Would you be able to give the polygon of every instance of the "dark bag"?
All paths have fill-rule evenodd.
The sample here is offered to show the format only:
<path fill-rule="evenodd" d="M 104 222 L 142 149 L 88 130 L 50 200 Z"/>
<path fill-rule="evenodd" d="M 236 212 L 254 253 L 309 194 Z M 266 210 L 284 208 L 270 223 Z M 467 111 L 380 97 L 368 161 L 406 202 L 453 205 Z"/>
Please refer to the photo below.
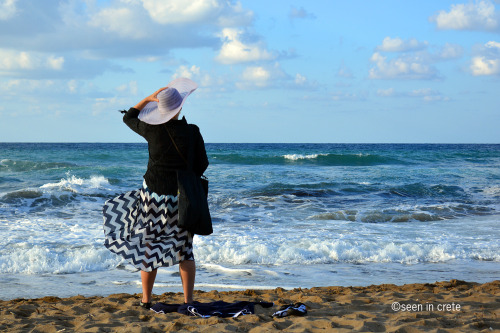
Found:
<path fill-rule="evenodd" d="M 209 235 L 213 232 L 212 223 L 207 200 L 207 192 L 203 189 L 202 179 L 195 174 L 192 170 L 177 170 L 177 177 L 179 193 L 178 206 L 179 219 L 178 226 L 186 229 L 194 234 L 203 235 Z"/>
<path fill-rule="evenodd" d="M 213 231 L 211 218 L 207 199 L 208 195 L 208 179 L 204 176 L 198 177 L 193 170 L 192 165 L 192 157 L 188 160 L 183 156 L 167 128 L 167 131 L 174 146 L 181 157 L 187 165 L 187 170 L 177 170 L 177 178 L 179 194 L 178 203 L 178 226 L 198 235 L 210 235 Z M 189 151 L 192 150 L 191 144 L 192 140 L 190 140 Z"/>

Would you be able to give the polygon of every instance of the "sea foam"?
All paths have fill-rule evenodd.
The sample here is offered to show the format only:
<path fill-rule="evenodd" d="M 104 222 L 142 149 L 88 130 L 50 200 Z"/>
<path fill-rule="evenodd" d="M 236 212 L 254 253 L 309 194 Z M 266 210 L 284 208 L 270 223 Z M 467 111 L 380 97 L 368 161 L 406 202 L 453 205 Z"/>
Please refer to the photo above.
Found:
<path fill-rule="evenodd" d="M 326 156 L 329 154 L 311 154 L 307 155 L 299 154 L 287 154 L 282 156 L 285 157 L 283 158 L 290 160 L 297 161 L 295 160 L 311 159 L 315 159 L 319 157 L 320 156 Z"/>
<path fill-rule="evenodd" d="M 362 240 L 357 238 L 349 239 L 322 238 L 278 239 L 272 242 L 247 236 L 240 236 L 230 240 L 219 241 L 197 238 L 195 252 L 200 262 L 221 265 L 278 265 L 291 264 L 304 266 L 319 264 L 330 264 L 339 262 L 350 263 L 397 263 L 408 264 L 446 262 L 455 259 L 464 259 L 473 260 L 477 258 L 484 260 L 500 261 L 500 254 L 495 254 L 490 245 L 480 249 L 469 249 L 457 247 L 452 243 L 434 244 L 423 244 L 414 240 L 394 241 L 390 239 L 372 239 Z"/>
<path fill-rule="evenodd" d="M 54 183 L 48 183 L 39 187 L 42 189 L 60 189 L 77 193 L 85 193 L 97 189 L 107 189 L 110 185 L 108 180 L 103 176 L 99 175 L 93 176 L 87 179 L 80 178 L 74 175 L 69 175 L 68 173 L 67 178 L 62 179 L 58 182 Z"/>
<path fill-rule="evenodd" d="M 46 274 L 67 274 L 83 272 L 89 272 L 106 270 L 117 266 L 117 258 L 109 253 L 104 247 L 96 246 L 63 247 L 59 248 L 45 245 L 33 245 L 29 243 L 21 243 L 14 247 L 9 251 L 3 251 L 0 257 L 0 273 Z"/>

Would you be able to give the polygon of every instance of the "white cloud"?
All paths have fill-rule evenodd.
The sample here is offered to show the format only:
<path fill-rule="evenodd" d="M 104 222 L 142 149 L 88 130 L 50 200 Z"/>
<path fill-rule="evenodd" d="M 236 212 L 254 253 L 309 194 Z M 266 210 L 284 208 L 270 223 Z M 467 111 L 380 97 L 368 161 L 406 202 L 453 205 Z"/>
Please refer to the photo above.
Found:
<path fill-rule="evenodd" d="M 174 79 L 178 77 L 183 77 L 191 79 L 195 76 L 199 75 L 200 73 L 200 67 L 193 65 L 190 67 L 182 65 L 178 68 L 173 76 Z"/>
<path fill-rule="evenodd" d="M 136 61 L 141 62 L 151 63 L 161 61 L 162 59 L 161 57 L 157 56 L 143 56 L 145 57 L 141 57 L 135 58 Z"/>
<path fill-rule="evenodd" d="M 36 70 L 40 69 L 59 70 L 63 69 L 64 57 L 57 57 L 53 55 L 46 55 L 41 53 L 21 51 L 21 52 L 10 50 L 6 50 L 0 49 L 0 71 L 5 71 L 10 72 L 20 70 Z"/>
<path fill-rule="evenodd" d="M 118 8 L 105 8 L 91 16 L 88 24 L 92 27 L 102 28 L 104 31 L 116 33 L 118 36 L 123 37 L 137 39 L 143 38 L 148 35 L 148 31 L 145 29 L 147 25 L 145 25 L 143 20 L 138 19 L 137 11 L 133 11 L 132 8 L 122 7 Z"/>
<path fill-rule="evenodd" d="M 470 67 L 471 73 L 475 76 L 500 75 L 500 42 L 490 41 L 483 46 L 479 51 L 477 55 L 472 58 Z"/>
<path fill-rule="evenodd" d="M 449 99 L 450 98 L 444 96 L 439 92 L 435 90 L 428 88 L 424 88 L 422 89 L 416 89 L 407 94 L 409 95 L 407 96 L 413 97 L 420 98 L 427 102 L 438 101 L 448 101 Z"/>
<path fill-rule="evenodd" d="M 487 48 L 497 49 L 500 49 L 500 43 L 498 42 L 492 41 L 487 42 L 485 45 Z"/>
<path fill-rule="evenodd" d="M 138 94 L 138 86 L 137 81 L 131 81 L 126 84 L 121 85 L 116 88 L 116 91 L 122 94 L 123 96 L 123 94 L 135 96 Z"/>
<path fill-rule="evenodd" d="M 285 87 L 288 89 L 300 89 L 301 91 L 308 90 L 316 90 L 318 87 L 318 83 L 315 81 L 310 79 L 304 75 L 300 74 L 301 73 L 296 73 L 295 77 L 293 77 L 289 76 L 283 73 L 282 77 L 283 77 L 284 81 L 282 81 L 283 87 Z"/>
<path fill-rule="evenodd" d="M 220 46 L 220 39 L 216 34 L 224 27 L 246 27 L 253 22 L 253 13 L 243 8 L 239 2 L 221 0 L 189 2 L 188 8 L 202 8 L 197 10 L 167 13 L 165 17 L 173 17 L 178 19 L 165 24 L 159 17 L 164 17 L 161 10 L 166 4 L 173 4 L 179 10 L 180 1 L 171 1 L 121 0 L 99 1 L 92 0 L 80 1 L 69 0 L 59 1 L 41 1 L 19 0 L 16 4 L 18 8 L 17 15 L 0 21 L 0 35 L 3 48 L 17 49 L 22 48 L 47 52 L 76 51 L 85 51 L 88 58 L 108 59 L 112 57 L 151 58 L 165 55 L 170 50 L 177 48 L 196 48 L 207 47 L 216 48 Z M 218 11 L 211 11 L 209 15 L 202 15 L 204 2 L 213 8 L 222 8 Z M 157 13 L 157 21 L 151 16 Z"/>
<path fill-rule="evenodd" d="M 395 96 L 395 92 L 394 88 L 390 88 L 386 89 L 380 89 L 377 91 L 377 95 L 379 96 L 386 97 L 390 97 Z"/>
<path fill-rule="evenodd" d="M 121 85 L 114 88 L 114 91 L 105 95 L 99 93 L 99 97 L 91 96 L 93 95 L 87 93 L 87 96 L 84 97 L 92 101 L 92 106 L 90 107 L 93 116 L 96 116 L 106 112 L 108 115 L 110 110 L 118 110 L 123 109 L 124 106 L 128 105 L 132 105 L 137 102 L 137 98 L 130 98 L 138 95 L 139 90 L 137 81 L 133 80 Z"/>
<path fill-rule="evenodd" d="M 355 93 L 350 93 L 339 91 L 331 93 L 331 98 L 335 101 L 352 101 L 364 99 L 364 97 L 360 96 L 359 96 Z"/>
<path fill-rule="evenodd" d="M 289 90 L 298 89 L 302 91 L 309 90 L 316 90 L 318 86 L 317 82 L 300 73 L 296 73 L 295 75 L 289 75 L 283 70 L 279 62 L 275 62 L 271 64 L 268 63 L 264 65 L 247 66 L 242 72 L 240 76 L 240 80 L 236 83 L 236 87 L 241 90 L 248 90 L 268 88 L 291 89 Z M 229 87 L 230 90 L 233 87 Z"/>
<path fill-rule="evenodd" d="M 446 43 L 441 49 L 438 54 L 438 57 L 444 60 L 447 59 L 455 59 L 461 57 L 463 53 L 463 48 L 459 45 L 454 44 Z"/>
<path fill-rule="evenodd" d="M 447 43 L 441 47 L 432 47 L 435 51 L 431 53 L 428 49 L 428 41 L 421 42 L 413 38 L 405 41 L 398 37 L 397 38 L 385 37 L 381 45 L 377 46 L 370 60 L 374 64 L 369 72 L 370 79 L 417 79 L 428 80 L 440 78 L 440 76 L 437 70 L 433 65 L 434 63 L 458 58 L 462 56 L 463 52 L 463 48 L 459 45 Z M 386 53 L 396 53 L 396 55 L 387 56 Z"/>
<path fill-rule="evenodd" d="M 275 63 L 274 65 L 258 66 L 250 66 L 245 68 L 241 75 L 241 80 L 236 83 L 237 88 L 244 90 L 255 89 L 259 89 L 269 87 L 276 87 L 291 83 L 296 87 L 295 81 L 294 81 L 297 77 L 293 78 L 286 74 L 282 69 L 279 63 Z"/>
<path fill-rule="evenodd" d="M 229 2 L 224 2 L 227 6 L 222 14 L 217 17 L 216 23 L 221 27 L 234 27 L 249 26 L 253 21 L 254 15 L 251 10 L 247 10 L 243 8 L 240 2 L 233 4 Z"/>
<path fill-rule="evenodd" d="M 250 23 L 253 18 L 253 12 L 243 9 L 240 3 L 233 4 L 229 1 L 217 0 L 193 0 L 189 1 L 167 0 L 142 0 L 144 8 L 146 9 L 153 20 L 161 24 L 184 24 L 206 22 L 213 22 L 220 26 L 231 26 L 246 25 Z"/>
<path fill-rule="evenodd" d="M 439 48 L 437 54 L 432 55 L 426 50 L 429 45 L 427 41 L 419 41 L 414 38 L 403 40 L 399 37 L 393 38 L 389 37 L 385 37 L 381 44 L 375 48 L 375 51 L 381 52 L 410 53 L 417 54 L 429 58 L 434 58 L 437 60 L 441 60 L 457 58 L 461 56 L 463 52 L 463 48 L 459 45 L 455 44 L 447 43 L 443 46 Z"/>
<path fill-rule="evenodd" d="M 239 63 L 274 59 L 276 57 L 268 51 L 266 49 L 262 42 L 245 42 L 241 40 L 244 38 L 243 30 L 231 28 L 224 28 L 221 35 L 223 42 L 219 55 L 215 59 L 224 64 L 234 64 Z"/>
<path fill-rule="evenodd" d="M 131 69 L 125 68 L 119 65 L 115 65 L 107 60 L 91 59 L 76 57 L 72 55 L 64 56 L 50 53 L 21 51 L 0 49 L 0 77 L 13 78 L 38 79 L 89 79 L 101 74 L 106 71 L 119 72 L 131 72 Z"/>
<path fill-rule="evenodd" d="M 224 81 L 220 78 L 215 78 L 214 76 L 194 65 L 190 66 L 180 65 L 172 76 L 172 80 L 179 77 L 185 77 L 191 79 L 197 83 L 201 87 L 210 88 L 210 91 L 216 91 L 224 89 Z"/>
<path fill-rule="evenodd" d="M 61 70 L 63 67 L 64 61 L 64 57 L 62 57 L 48 56 L 47 60 L 47 64 L 48 68 L 55 70 Z"/>
<path fill-rule="evenodd" d="M 339 77 L 346 78 L 353 78 L 354 76 L 351 70 L 345 66 L 343 60 L 338 70 L 336 75 Z"/>
<path fill-rule="evenodd" d="M 202 0 L 185 1 L 171 0 L 143 0 L 143 5 L 153 19 L 160 24 L 190 23 L 206 19 L 211 16 L 215 16 L 221 10 L 221 6 L 218 1 Z"/>
<path fill-rule="evenodd" d="M 316 17 L 315 15 L 306 11 L 303 7 L 297 8 L 292 6 L 289 13 L 289 18 L 293 20 L 296 19 L 315 19 Z"/>
<path fill-rule="evenodd" d="M 114 96 L 112 97 L 105 97 L 95 98 L 93 103 L 91 107 L 92 114 L 93 116 L 97 116 L 101 114 L 102 113 L 109 112 L 109 110 L 118 110 L 124 106 L 122 105 L 127 105 L 126 102 L 129 102 L 125 99 Z"/>
<path fill-rule="evenodd" d="M 128 105 L 133 105 L 138 101 L 134 98 L 131 98 L 131 93 L 134 93 L 134 83 L 131 82 L 124 86 L 115 88 L 112 92 L 106 92 L 89 81 L 73 79 L 69 80 L 59 79 L 55 80 L 47 79 L 9 79 L 11 80 L 0 81 L 0 93 L 3 101 L 17 106 L 23 112 L 28 111 L 32 111 L 34 107 L 39 106 L 44 110 L 44 114 L 52 116 L 56 113 L 64 113 L 68 114 L 80 112 L 86 114 L 88 109 L 92 109 L 95 115 L 97 110 L 109 114 L 110 110 L 119 110 Z"/>
<path fill-rule="evenodd" d="M 71 80 L 67 82 L 67 86 L 71 94 L 72 93 L 76 93 L 78 89 L 78 84 L 77 80 Z"/>
<path fill-rule="evenodd" d="M 69 80 L 59 79 L 55 80 L 51 79 L 8 79 L 10 80 L 0 81 L 0 95 L 4 98 L 12 99 L 13 98 L 19 98 L 19 96 L 23 96 L 22 100 L 18 100 L 19 103 L 24 103 L 28 99 L 35 101 L 47 100 L 47 96 L 59 96 L 57 103 L 67 103 L 70 105 L 82 105 L 90 96 L 98 94 L 102 96 L 102 91 L 97 91 L 95 86 L 86 80 L 79 80 L 73 79 Z M 69 94 L 74 94 L 75 96 L 68 97 Z M 127 95 L 131 92 L 127 90 Z"/>
<path fill-rule="evenodd" d="M 15 15 L 17 11 L 16 4 L 17 0 L 0 0 L 0 20 L 5 20 L 9 19 Z"/>
<path fill-rule="evenodd" d="M 198 0 L 187 2 L 168 0 L 114 0 L 108 5 L 87 12 L 85 16 L 88 20 L 88 26 L 104 33 L 105 37 L 116 39 L 116 36 L 120 37 L 121 44 L 125 43 L 132 44 L 134 40 L 141 46 L 130 48 L 130 52 L 139 52 L 141 56 L 152 57 L 145 52 L 159 49 L 166 50 L 178 47 L 200 47 L 207 46 L 207 40 L 214 48 L 217 44 L 218 39 L 214 36 L 216 31 L 220 30 L 221 22 L 227 23 L 223 26 L 244 25 L 251 23 L 254 14 L 245 10 L 239 4 L 233 5 L 228 2 L 220 0 Z M 74 16 L 75 8 L 65 9 L 66 16 Z M 246 19 L 241 18 L 243 15 Z"/>
<path fill-rule="evenodd" d="M 444 96 L 438 91 L 429 88 L 415 89 L 411 91 L 407 92 L 397 91 L 393 88 L 389 88 L 385 89 L 379 89 L 376 94 L 381 97 L 392 97 L 399 98 L 403 97 L 416 98 L 420 99 L 426 102 L 443 101 L 448 101 L 449 99 L 448 97 Z"/>
<path fill-rule="evenodd" d="M 452 5 L 449 12 L 441 11 L 436 15 L 430 18 L 430 20 L 436 23 L 437 28 L 441 29 L 462 30 L 484 30 L 491 31 L 499 28 L 499 15 L 495 11 L 495 5 L 490 1 L 477 1 L 473 3 Z"/>
<path fill-rule="evenodd" d="M 3 49 L 17 52 L 17 57 L 0 57 L 0 66 L 4 69 L 0 75 L 8 74 L 16 77 L 37 78 L 74 78 L 78 79 L 94 77 L 106 71 L 132 71 L 122 67 L 124 62 L 115 62 L 114 59 L 130 59 L 155 62 L 168 61 L 170 51 L 179 48 L 188 49 L 205 48 L 218 49 L 223 44 L 218 34 L 222 28 L 245 28 L 253 22 L 253 12 L 243 8 L 240 2 L 221 0 L 192 1 L 181 7 L 181 1 L 123 0 L 98 1 L 92 0 L 81 1 L 69 0 L 57 1 L 0 0 L 0 37 Z M 269 54 L 261 42 L 244 42 L 240 34 L 234 43 L 227 42 L 220 59 L 228 62 L 249 61 L 268 58 Z M 45 67 L 45 72 L 26 69 Z M 49 69 L 63 69 L 63 71 L 47 73 Z M 170 13 L 167 5 L 174 6 Z M 5 67 L 9 68 L 10 72 L 6 74 Z M 43 62 L 34 58 L 45 58 Z"/>
<path fill-rule="evenodd" d="M 425 49 L 428 45 L 427 41 L 421 42 L 413 38 L 407 40 L 403 40 L 399 37 L 393 38 L 389 37 L 385 37 L 381 45 L 376 48 L 378 51 L 387 52 L 405 52 Z"/>
<path fill-rule="evenodd" d="M 429 64 L 422 58 L 418 56 L 409 55 L 404 57 L 398 57 L 394 59 L 389 59 L 378 52 L 375 52 L 369 60 L 374 63 L 376 67 L 372 67 L 369 72 L 369 77 L 372 79 L 434 79 L 438 77 L 436 69 Z"/>
<path fill-rule="evenodd" d="M 307 78 L 304 76 L 298 73 L 297 73 L 295 77 L 295 84 L 299 85 L 303 85 L 307 82 Z"/>
<path fill-rule="evenodd" d="M 271 73 L 269 71 L 262 67 L 258 66 L 259 67 L 249 67 L 245 69 L 242 75 L 242 77 L 246 82 L 250 82 L 254 84 L 255 86 L 260 87 L 264 87 L 268 85 L 271 77 Z"/>
<path fill-rule="evenodd" d="M 65 89 L 65 87 L 57 84 L 54 80 L 39 80 L 17 79 L 11 79 L 4 81 L 0 81 L 0 90 L 3 100 L 11 100 L 20 98 L 17 96 L 23 96 L 23 99 L 15 102 L 24 103 L 29 99 L 37 99 L 42 96 L 49 94 L 56 92 L 54 91 L 60 92 Z"/>

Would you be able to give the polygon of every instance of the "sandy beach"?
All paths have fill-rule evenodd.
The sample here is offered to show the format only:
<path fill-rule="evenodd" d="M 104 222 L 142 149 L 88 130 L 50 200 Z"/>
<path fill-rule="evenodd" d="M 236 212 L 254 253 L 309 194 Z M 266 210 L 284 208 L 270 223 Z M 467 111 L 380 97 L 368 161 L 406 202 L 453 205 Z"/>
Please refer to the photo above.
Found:
<path fill-rule="evenodd" d="M 177 313 L 159 314 L 136 306 L 140 295 L 122 294 L 88 297 L 78 296 L 63 298 L 48 296 L 36 299 L 17 299 L 0 302 L 0 331 L 11 332 L 198 332 L 269 332 L 279 330 L 290 332 L 360 331 L 373 332 L 414 332 L 418 331 L 433 332 L 490 332 L 500 330 L 500 280 L 482 284 L 457 280 L 422 284 L 390 285 L 384 284 L 365 287 L 326 287 L 286 290 L 279 288 L 271 290 L 251 290 L 224 292 L 212 291 L 208 292 L 196 291 L 195 297 L 200 303 L 221 300 L 228 302 L 243 301 L 263 301 L 275 303 L 272 308 L 255 307 L 255 314 L 234 318 L 223 318 L 213 317 L 206 319 L 188 316 Z M 272 314 L 283 304 L 303 302 L 309 310 L 305 317 L 290 316 L 283 318 L 271 318 Z M 182 303 L 182 293 L 165 293 L 155 296 L 155 301 L 170 303 Z"/>

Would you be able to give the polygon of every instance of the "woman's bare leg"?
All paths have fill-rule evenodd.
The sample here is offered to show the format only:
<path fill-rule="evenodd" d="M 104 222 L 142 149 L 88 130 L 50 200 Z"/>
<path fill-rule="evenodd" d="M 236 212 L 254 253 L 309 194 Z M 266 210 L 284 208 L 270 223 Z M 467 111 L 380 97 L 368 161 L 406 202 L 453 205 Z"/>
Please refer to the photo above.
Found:
<path fill-rule="evenodd" d="M 193 303 L 193 293 L 195 281 L 196 270 L 195 261 L 193 260 L 184 260 L 179 263 L 179 270 L 183 287 L 184 295 L 184 303 Z"/>
<path fill-rule="evenodd" d="M 142 302 L 145 303 L 150 303 L 152 300 L 152 292 L 157 272 L 157 268 L 151 271 L 152 272 L 141 271 L 141 277 L 143 294 L 142 297 Z"/>

